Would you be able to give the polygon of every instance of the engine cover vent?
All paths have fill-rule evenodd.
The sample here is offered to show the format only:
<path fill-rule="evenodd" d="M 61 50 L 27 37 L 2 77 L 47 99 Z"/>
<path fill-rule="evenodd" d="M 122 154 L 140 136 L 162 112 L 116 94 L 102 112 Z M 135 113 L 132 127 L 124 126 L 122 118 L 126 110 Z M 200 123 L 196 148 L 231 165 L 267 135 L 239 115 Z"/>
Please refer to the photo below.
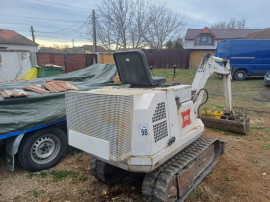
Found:
<path fill-rule="evenodd" d="M 98 94 L 74 92 L 66 92 L 67 118 L 67 123 L 68 129 L 90 136 L 108 141 L 110 146 L 110 153 L 112 160 L 117 161 L 122 161 L 130 155 L 131 149 L 131 140 L 133 121 L 133 113 L 134 97 L 129 95 L 116 95 Z"/>
<path fill-rule="evenodd" d="M 153 125 L 154 133 L 154 135 L 155 143 L 164 138 L 167 136 L 168 136 L 167 120 L 160 122 L 157 124 Z"/>
<path fill-rule="evenodd" d="M 154 133 L 154 137 L 155 143 L 159 141 L 167 136 L 168 136 L 168 132 L 166 116 L 166 107 L 165 102 L 161 102 L 157 104 L 155 111 L 152 117 L 153 129 Z"/>
<path fill-rule="evenodd" d="M 152 122 L 154 123 L 158 121 L 166 118 L 166 113 L 165 102 L 160 102 L 162 103 L 158 103 L 156 108 L 155 111 L 155 112 L 152 118 Z"/>

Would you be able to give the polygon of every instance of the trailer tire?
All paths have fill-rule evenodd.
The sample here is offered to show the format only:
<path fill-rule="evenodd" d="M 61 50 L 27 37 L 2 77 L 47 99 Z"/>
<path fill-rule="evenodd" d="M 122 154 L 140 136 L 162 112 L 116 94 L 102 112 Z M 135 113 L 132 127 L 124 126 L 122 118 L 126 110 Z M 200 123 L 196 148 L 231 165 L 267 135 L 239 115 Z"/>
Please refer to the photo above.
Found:
<path fill-rule="evenodd" d="M 20 164 L 26 169 L 33 172 L 48 169 L 56 165 L 62 158 L 67 148 L 67 137 L 65 133 L 59 128 L 55 127 L 50 127 L 36 132 L 32 134 L 26 134 L 22 141 L 20 145 L 19 150 L 18 156 Z"/>
<path fill-rule="evenodd" d="M 236 73 L 234 75 L 235 80 L 240 81 L 245 80 L 247 76 L 246 71 L 244 70 L 240 70 L 236 71 Z"/>

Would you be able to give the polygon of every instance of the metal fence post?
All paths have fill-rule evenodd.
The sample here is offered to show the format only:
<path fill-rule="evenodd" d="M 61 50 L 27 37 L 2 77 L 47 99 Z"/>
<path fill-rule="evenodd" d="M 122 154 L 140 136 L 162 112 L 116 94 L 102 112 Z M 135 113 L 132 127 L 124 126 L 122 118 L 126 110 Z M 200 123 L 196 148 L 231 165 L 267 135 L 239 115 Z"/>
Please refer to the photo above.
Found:
<path fill-rule="evenodd" d="M 65 72 L 68 73 L 68 67 L 67 54 L 64 54 L 64 60 L 65 68 Z"/>

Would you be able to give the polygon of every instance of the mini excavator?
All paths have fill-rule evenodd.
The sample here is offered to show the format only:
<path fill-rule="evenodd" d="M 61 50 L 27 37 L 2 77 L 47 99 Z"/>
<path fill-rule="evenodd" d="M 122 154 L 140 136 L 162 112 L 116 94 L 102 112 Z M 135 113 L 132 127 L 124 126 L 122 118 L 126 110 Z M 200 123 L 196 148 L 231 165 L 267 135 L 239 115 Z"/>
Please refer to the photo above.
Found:
<path fill-rule="evenodd" d="M 66 92 L 68 134 L 69 144 L 74 147 L 91 154 L 91 163 L 90 170 L 96 178 L 105 183 L 110 184 L 116 183 L 129 172 L 145 173 L 142 189 L 142 196 L 145 201 L 183 201 L 213 168 L 224 151 L 224 143 L 216 138 L 210 138 L 202 136 L 204 129 L 204 124 L 198 116 L 206 91 L 204 87 L 209 77 L 215 72 L 223 75 L 222 79 L 225 99 L 225 112 L 228 116 L 232 114 L 231 97 L 231 78 L 229 61 L 206 54 L 197 71 L 192 85 L 177 85 L 165 86 L 166 79 L 162 77 L 151 77 L 147 60 L 144 53 L 140 50 L 117 52 L 113 55 L 120 79 L 122 84 L 130 84 L 121 86 L 86 91 Z"/>

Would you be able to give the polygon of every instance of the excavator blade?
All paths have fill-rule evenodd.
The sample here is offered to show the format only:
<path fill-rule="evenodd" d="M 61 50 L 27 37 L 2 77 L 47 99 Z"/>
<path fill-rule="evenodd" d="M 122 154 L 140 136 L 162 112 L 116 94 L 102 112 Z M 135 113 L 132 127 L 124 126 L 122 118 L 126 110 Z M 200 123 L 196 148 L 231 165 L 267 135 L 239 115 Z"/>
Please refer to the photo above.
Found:
<path fill-rule="evenodd" d="M 250 118 L 246 118 L 246 119 L 240 121 L 238 120 L 233 120 L 219 119 L 208 117 L 201 117 L 201 119 L 205 126 L 210 128 L 214 128 L 226 131 L 235 132 L 233 133 L 247 134 L 248 132 L 250 120 Z"/>

